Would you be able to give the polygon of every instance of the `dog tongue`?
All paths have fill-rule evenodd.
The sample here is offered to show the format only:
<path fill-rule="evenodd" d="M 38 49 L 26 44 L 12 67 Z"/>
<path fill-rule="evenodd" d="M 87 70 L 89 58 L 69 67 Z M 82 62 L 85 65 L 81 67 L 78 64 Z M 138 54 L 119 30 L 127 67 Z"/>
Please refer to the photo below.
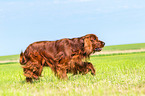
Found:
<path fill-rule="evenodd" d="M 96 51 L 101 51 L 103 49 L 101 48 L 96 48 Z"/>

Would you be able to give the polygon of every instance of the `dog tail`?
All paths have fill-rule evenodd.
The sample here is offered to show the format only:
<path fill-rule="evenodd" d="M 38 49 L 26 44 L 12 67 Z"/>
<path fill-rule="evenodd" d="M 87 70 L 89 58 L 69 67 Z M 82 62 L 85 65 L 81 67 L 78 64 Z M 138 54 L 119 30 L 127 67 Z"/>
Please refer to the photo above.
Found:
<path fill-rule="evenodd" d="M 23 52 L 21 52 L 20 57 L 20 63 L 21 65 L 25 65 L 27 61 L 25 56 Z"/>

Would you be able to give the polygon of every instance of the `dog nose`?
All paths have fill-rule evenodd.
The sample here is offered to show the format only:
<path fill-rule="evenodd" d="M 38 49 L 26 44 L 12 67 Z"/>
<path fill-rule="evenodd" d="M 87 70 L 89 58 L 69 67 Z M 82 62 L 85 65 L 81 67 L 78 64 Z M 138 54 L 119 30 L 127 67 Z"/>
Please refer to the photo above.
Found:
<path fill-rule="evenodd" d="M 104 41 L 102 44 L 105 45 Z"/>

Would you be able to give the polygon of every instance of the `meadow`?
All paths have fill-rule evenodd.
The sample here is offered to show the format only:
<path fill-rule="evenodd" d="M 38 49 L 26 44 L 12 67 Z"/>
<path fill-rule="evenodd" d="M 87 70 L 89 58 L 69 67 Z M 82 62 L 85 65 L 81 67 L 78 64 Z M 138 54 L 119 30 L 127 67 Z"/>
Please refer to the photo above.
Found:
<path fill-rule="evenodd" d="M 18 60 L 19 59 L 19 55 L 9 55 L 7 56 L 0 56 L 0 61 L 13 60 Z"/>
<path fill-rule="evenodd" d="M 97 75 L 93 76 L 89 73 L 86 75 L 77 75 L 73 76 L 72 74 L 68 74 L 69 79 L 65 81 L 66 80 L 60 80 L 55 77 L 49 67 L 45 67 L 43 71 L 42 76 L 39 81 L 35 81 L 31 84 L 32 83 L 26 83 L 25 78 L 23 75 L 23 70 L 20 65 L 19 63 L 10 62 L 8 63 L 0 63 L 0 96 L 113 96 L 134 96 L 145 95 L 145 52 L 139 52 L 141 53 L 120 54 L 111 55 L 91 56 L 90 60 L 93 64 L 96 70 L 96 74 Z M 13 56 L 9 58 L 16 57 L 14 56 Z"/>
<path fill-rule="evenodd" d="M 129 44 L 119 45 L 105 46 L 103 49 L 103 51 L 112 51 L 125 50 L 132 50 L 141 49 L 145 49 L 145 43 L 138 43 L 134 44 Z"/>

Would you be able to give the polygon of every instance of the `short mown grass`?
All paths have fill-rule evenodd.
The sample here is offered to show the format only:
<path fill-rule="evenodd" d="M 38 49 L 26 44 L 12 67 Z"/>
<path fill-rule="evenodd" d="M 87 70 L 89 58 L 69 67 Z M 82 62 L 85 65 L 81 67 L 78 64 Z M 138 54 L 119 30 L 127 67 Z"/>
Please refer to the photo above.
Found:
<path fill-rule="evenodd" d="M 46 67 L 44 69 L 42 74 L 43 76 L 38 81 L 34 81 L 31 85 L 31 83 L 27 83 L 25 82 L 25 78 L 23 75 L 23 70 L 20 65 L 19 63 L 4 64 L 0 64 L 0 96 L 66 96 L 67 95 L 72 96 L 103 96 L 101 95 L 110 96 L 114 95 L 117 96 L 122 96 L 126 95 L 133 96 L 145 95 L 145 53 L 143 52 L 141 53 L 124 54 L 118 55 L 96 56 L 91 56 L 90 60 L 93 64 L 96 70 L 96 75 L 92 76 L 90 73 L 86 75 L 77 75 L 73 76 L 70 74 L 68 74 L 69 80 L 60 80 L 55 77 L 52 72 L 50 68 Z"/>

